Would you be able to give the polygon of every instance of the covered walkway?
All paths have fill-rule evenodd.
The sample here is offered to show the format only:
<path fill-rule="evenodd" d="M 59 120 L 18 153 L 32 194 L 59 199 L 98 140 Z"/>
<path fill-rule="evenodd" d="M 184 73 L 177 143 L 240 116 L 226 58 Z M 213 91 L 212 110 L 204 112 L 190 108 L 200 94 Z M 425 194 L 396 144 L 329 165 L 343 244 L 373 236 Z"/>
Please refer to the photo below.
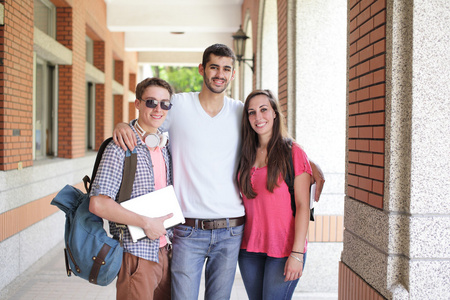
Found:
<path fill-rule="evenodd" d="M 50 251 L 41 259 L 4 289 L 0 293 L 0 299 L 23 300 L 30 300 L 34 299 L 45 300 L 79 299 L 88 300 L 106 300 L 115 299 L 115 283 L 105 287 L 96 286 L 74 276 L 70 277 L 65 276 L 65 269 L 63 251 L 64 244 L 60 243 Z M 337 293 L 308 293 L 296 292 L 293 299 L 312 300 L 326 300 L 337 299 Z M 231 300 L 248 300 L 241 277 L 238 271 L 232 292 Z M 203 299 L 203 288 L 199 299 Z M 200 288 L 204 287 L 203 281 Z"/>

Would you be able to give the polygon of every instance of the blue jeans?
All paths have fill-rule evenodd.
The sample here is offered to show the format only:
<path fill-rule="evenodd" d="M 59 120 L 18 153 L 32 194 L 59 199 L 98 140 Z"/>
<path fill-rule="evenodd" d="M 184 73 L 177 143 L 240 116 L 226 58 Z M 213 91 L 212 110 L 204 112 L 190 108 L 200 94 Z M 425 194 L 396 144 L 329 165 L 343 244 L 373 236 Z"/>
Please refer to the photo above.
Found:
<path fill-rule="evenodd" d="M 285 264 L 288 258 L 276 258 L 267 256 L 265 253 L 258 253 L 248 252 L 245 250 L 240 250 L 239 259 L 239 267 L 244 284 L 249 300 L 284 300 L 291 299 L 295 289 L 298 283 L 299 279 L 292 281 L 284 282 L 285 276 L 283 275 Z M 306 252 L 303 257 L 303 267 L 304 269 L 306 258 Z"/>
<path fill-rule="evenodd" d="M 230 299 L 231 292 L 234 280 L 240 245 L 243 233 L 244 225 L 220 229 L 208 230 L 201 230 L 198 226 L 192 227 L 183 225 L 179 225 L 174 229 L 173 246 L 173 255 L 171 263 L 172 285 L 172 300 L 197 300 L 198 296 L 202 270 L 206 259 L 205 276 L 205 300 L 213 300 Z"/>

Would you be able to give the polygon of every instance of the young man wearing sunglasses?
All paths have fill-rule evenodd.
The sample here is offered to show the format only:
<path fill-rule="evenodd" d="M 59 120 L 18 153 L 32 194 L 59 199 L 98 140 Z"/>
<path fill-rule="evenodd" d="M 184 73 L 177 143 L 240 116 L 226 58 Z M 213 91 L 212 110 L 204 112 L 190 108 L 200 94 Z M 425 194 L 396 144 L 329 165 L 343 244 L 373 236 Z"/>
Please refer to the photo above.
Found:
<path fill-rule="evenodd" d="M 110 231 L 112 235 L 119 236 L 121 228 L 117 227 L 115 223 L 138 226 L 143 228 L 147 238 L 133 242 L 127 227 L 123 229 L 123 239 L 124 255 L 122 265 L 117 281 L 117 299 L 171 299 L 171 284 L 169 264 L 169 253 L 170 249 L 168 243 L 173 234 L 172 230 L 166 230 L 163 223 L 167 219 L 173 214 L 157 218 L 151 218 L 140 215 L 126 209 L 116 202 L 121 184 L 125 155 L 125 151 L 111 142 L 104 151 L 95 179 L 92 184 L 90 208 L 91 212 L 110 221 Z M 171 107 L 170 99 L 173 93 L 172 87 L 165 81 L 158 78 L 148 78 L 137 84 L 135 106 L 139 111 L 139 118 L 130 122 L 129 127 L 132 131 L 137 141 L 137 166 L 131 196 L 133 198 L 146 194 L 172 184 L 171 159 L 170 153 L 166 145 L 166 141 L 158 130 L 164 121 L 168 111 Z"/>
<path fill-rule="evenodd" d="M 174 187 L 187 223 L 178 226 L 174 229 L 173 254 L 171 266 L 172 280 L 172 299 L 179 300 L 183 299 L 193 300 L 198 298 L 202 270 L 205 263 L 205 300 L 230 298 L 244 225 L 244 208 L 234 179 L 239 156 L 241 139 L 240 131 L 243 103 L 226 96 L 226 90 L 235 75 L 234 65 L 236 57 L 232 50 L 227 45 L 215 44 L 204 50 L 202 62 L 199 66 L 199 72 L 203 77 L 202 91 L 198 92 L 175 94 L 171 100 L 173 107 L 163 125 L 169 132 L 174 169 Z M 126 124 L 122 123 L 117 125 L 113 135 L 115 142 L 126 149 L 125 144 L 133 148 L 135 144 L 134 138 Z"/>

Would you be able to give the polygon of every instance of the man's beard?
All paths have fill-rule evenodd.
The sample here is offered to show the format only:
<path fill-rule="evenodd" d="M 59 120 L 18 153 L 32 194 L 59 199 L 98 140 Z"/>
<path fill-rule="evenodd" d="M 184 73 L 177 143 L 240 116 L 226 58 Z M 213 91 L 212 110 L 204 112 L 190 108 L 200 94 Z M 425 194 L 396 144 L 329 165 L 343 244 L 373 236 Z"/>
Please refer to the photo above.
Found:
<path fill-rule="evenodd" d="M 229 83 L 227 80 L 218 78 L 216 77 L 211 78 L 211 81 L 208 81 L 207 78 L 206 79 L 204 75 L 204 81 L 207 88 L 212 92 L 217 94 L 221 94 L 222 92 L 226 90 L 229 84 Z M 214 79 L 218 79 L 222 80 L 226 83 L 223 88 L 218 88 L 211 85 L 211 83 Z"/>

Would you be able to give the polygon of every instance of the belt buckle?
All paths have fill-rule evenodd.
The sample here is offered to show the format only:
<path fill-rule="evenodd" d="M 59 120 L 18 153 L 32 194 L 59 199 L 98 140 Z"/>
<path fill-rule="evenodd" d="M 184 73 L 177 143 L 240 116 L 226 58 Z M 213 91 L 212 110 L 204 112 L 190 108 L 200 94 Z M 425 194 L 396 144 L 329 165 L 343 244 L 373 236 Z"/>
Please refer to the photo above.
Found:
<path fill-rule="evenodd" d="M 212 220 L 201 220 L 201 229 L 204 230 L 205 230 L 205 224 L 204 226 L 205 222 L 209 222 Z M 214 225 L 213 226 L 214 228 Z"/>

